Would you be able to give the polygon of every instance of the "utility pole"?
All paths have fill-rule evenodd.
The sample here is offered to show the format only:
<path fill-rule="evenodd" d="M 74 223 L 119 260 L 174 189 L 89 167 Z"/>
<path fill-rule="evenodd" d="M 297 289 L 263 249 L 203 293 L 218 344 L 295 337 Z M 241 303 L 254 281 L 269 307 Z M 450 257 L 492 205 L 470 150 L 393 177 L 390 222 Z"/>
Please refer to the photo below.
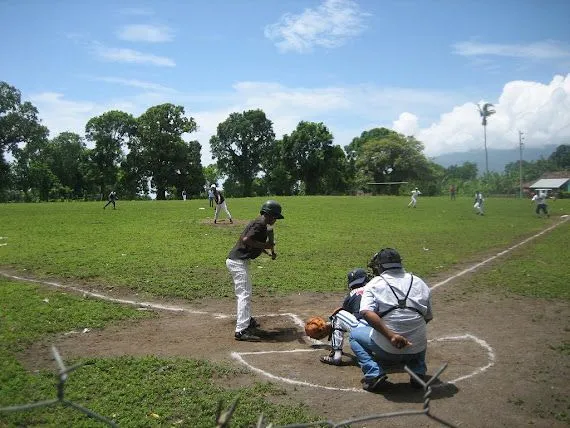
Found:
<path fill-rule="evenodd" d="M 523 197 L 523 190 L 522 161 L 523 141 L 523 137 L 524 133 L 519 130 L 518 132 L 519 136 L 519 151 L 520 155 L 519 166 L 520 189 L 520 191 L 519 196 L 521 200 Z"/>

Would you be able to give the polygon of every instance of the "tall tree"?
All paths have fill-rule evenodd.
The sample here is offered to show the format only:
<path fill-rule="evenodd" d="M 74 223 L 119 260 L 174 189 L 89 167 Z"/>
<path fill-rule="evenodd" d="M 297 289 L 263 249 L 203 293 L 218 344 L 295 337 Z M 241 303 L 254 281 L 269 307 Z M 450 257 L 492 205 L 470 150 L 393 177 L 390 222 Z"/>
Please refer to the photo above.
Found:
<path fill-rule="evenodd" d="M 384 133 L 385 137 L 377 139 L 366 139 L 360 146 L 355 165 L 357 169 L 359 178 L 359 184 L 364 187 L 366 182 L 391 182 L 414 181 L 418 182 L 426 179 L 430 174 L 429 162 L 423 153 L 423 144 L 413 137 L 406 137 L 400 134 L 388 130 Z M 390 186 L 388 189 L 390 193 L 398 193 L 400 186 Z"/>
<path fill-rule="evenodd" d="M 271 122 L 261 109 L 245 111 L 241 113 L 231 113 L 227 119 L 218 125 L 216 134 L 210 138 L 210 145 L 213 159 L 217 159 L 217 165 L 220 172 L 237 180 L 242 189 L 243 196 L 251 196 L 253 182 L 256 176 L 262 169 L 261 164 L 264 156 L 271 148 L 274 143 L 275 136 Z"/>
<path fill-rule="evenodd" d="M 166 190 L 170 187 L 175 186 L 177 191 L 183 191 L 178 187 L 193 184 L 197 188 L 203 186 L 204 180 L 200 156 L 200 144 L 195 141 L 188 143 L 183 140 L 182 135 L 193 132 L 198 128 L 193 118 L 184 116 L 184 107 L 167 103 L 151 107 L 137 119 L 138 126 L 139 146 L 140 154 L 147 176 L 152 177 L 152 185 L 156 192 L 156 199 L 161 200 L 166 199 Z"/>
<path fill-rule="evenodd" d="M 289 161 L 285 153 L 283 140 L 276 140 L 272 148 L 267 151 L 265 156 L 262 161 L 262 167 L 263 177 L 259 186 L 265 190 L 264 194 L 281 195 L 291 195 L 296 193 L 296 187 L 297 180 L 295 177 L 293 162 Z"/>
<path fill-rule="evenodd" d="M 46 149 L 45 159 L 49 166 L 52 173 L 56 176 L 63 187 L 67 188 L 71 192 L 73 197 L 82 197 L 86 188 L 86 180 L 84 175 L 88 152 L 85 144 L 82 138 L 77 134 L 70 132 L 63 132 L 50 141 Z"/>
<path fill-rule="evenodd" d="M 117 184 L 118 180 L 119 167 L 124 158 L 124 153 L 123 149 L 129 139 L 136 134 L 136 121 L 132 115 L 121 111 L 113 110 L 102 114 L 89 120 L 86 126 L 86 139 L 95 143 L 95 147 L 91 152 L 91 159 L 93 163 L 95 179 L 99 186 L 100 193 L 105 194 L 108 187 L 113 187 Z"/>
<path fill-rule="evenodd" d="M 293 165 L 293 173 L 296 179 L 301 180 L 305 186 L 305 192 L 310 195 L 320 193 L 325 193 L 323 178 L 328 169 L 333 166 L 333 160 L 338 162 L 338 152 L 335 152 L 332 145 L 333 136 L 328 129 L 323 123 L 307 122 L 301 121 L 290 135 L 284 135 L 283 140 L 283 148 L 288 164 Z M 331 178 L 333 183 L 336 181 L 329 172 L 329 182 Z"/>
<path fill-rule="evenodd" d="M 203 167 L 203 174 L 205 179 L 206 185 L 216 184 L 217 185 L 222 176 L 219 171 L 216 164 L 213 164 Z"/>
<path fill-rule="evenodd" d="M 22 102 L 20 91 L 14 87 L 3 81 L 0 81 L 0 190 L 9 182 L 8 178 L 10 169 L 4 156 L 7 151 L 13 154 L 19 150 L 19 145 L 35 141 L 46 141 L 49 131 L 45 126 L 41 125 L 36 107 L 29 102 Z"/>
<path fill-rule="evenodd" d="M 472 162 L 465 162 L 460 166 L 452 165 L 447 168 L 445 172 L 448 180 L 460 180 L 464 181 L 469 180 L 476 180 L 478 172 L 477 164 Z"/>

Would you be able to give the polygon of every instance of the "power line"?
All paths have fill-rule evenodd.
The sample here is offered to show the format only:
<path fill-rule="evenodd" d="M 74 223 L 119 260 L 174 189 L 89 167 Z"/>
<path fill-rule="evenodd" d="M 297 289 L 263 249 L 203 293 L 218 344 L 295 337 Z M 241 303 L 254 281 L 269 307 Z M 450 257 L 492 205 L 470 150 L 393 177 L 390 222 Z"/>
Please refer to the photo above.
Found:
<path fill-rule="evenodd" d="M 519 171 L 520 187 L 519 196 L 522 200 L 523 194 L 523 190 L 522 159 L 522 155 L 524 143 L 523 145 L 524 136 L 524 133 L 519 130 L 518 132 L 519 136 L 519 151 L 520 155 L 519 166 Z"/>

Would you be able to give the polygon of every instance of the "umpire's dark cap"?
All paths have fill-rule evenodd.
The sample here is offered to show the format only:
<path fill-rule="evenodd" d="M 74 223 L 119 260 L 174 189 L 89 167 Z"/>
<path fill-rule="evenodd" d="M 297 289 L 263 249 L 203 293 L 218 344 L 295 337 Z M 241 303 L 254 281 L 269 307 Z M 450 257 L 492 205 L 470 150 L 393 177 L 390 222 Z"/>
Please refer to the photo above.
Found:
<path fill-rule="evenodd" d="M 387 269 L 402 268 L 402 260 L 400 254 L 395 249 L 391 248 L 385 248 L 380 251 L 378 255 L 378 263 L 382 268 Z"/>
<path fill-rule="evenodd" d="M 359 287 L 365 284 L 368 280 L 368 276 L 366 270 L 361 268 L 356 268 L 349 272 L 347 276 L 348 282 L 348 287 L 352 289 Z"/>

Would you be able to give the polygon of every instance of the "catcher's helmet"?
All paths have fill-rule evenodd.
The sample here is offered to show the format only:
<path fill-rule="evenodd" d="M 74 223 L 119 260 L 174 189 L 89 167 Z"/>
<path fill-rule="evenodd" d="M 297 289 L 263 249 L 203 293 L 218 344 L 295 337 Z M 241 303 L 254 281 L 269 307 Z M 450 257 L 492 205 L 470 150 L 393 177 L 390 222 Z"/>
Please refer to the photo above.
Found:
<path fill-rule="evenodd" d="M 369 279 L 366 270 L 361 268 L 357 268 L 350 271 L 347 276 L 348 284 L 348 288 L 351 289 L 358 288 L 362 286 L 367 283 Z"/>
<path fill-rule="evenodd" d="M 373 270 L 375 274 L 379 274 L 384 270 L 389 269 L 402 268 L 402 260 L 400 255 L 395 249 L 391 248 L 385 248 L 374 254 L 368 265 Z"/>
<path fill-rule="evenodd" d="M 262 206 L 260 210 L 261 215 L 262 214 L 267 214 L 272 216 L 276 218 L 277 219 L 284 219 L 284 216 L 281 214 L 282 210 L 281 205 L 277 202 L 273 200 L 267 200 Z"/>

